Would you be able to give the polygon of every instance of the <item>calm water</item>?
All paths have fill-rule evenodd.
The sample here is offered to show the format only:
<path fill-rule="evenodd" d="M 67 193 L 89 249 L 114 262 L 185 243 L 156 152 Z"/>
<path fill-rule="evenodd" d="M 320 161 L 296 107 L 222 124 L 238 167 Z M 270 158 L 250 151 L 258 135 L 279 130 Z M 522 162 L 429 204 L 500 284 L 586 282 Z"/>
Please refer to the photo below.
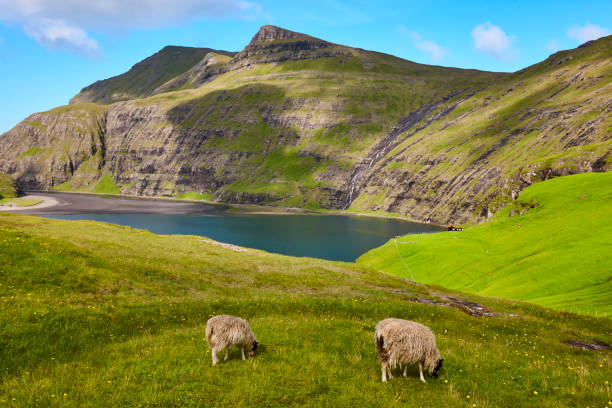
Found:
<path fill-rule="evenodd" d="M 179 214 L 109 214 L 82 213 L 78 214 L 44 214 L 49 218 L 102 221 L 144 229 L 160 234 L 182 234 L 206 236 L 215 240 L 286 255 L 315 257 L 332 260 L 352 261 L 367 251 L 383 244 L 391 238 L 399 235 L 436 232 L 441 230 L 436 227 L 389 219 L 366 217 L 323 215 L 264 215 L 228 214 L 199 216 Z"/>

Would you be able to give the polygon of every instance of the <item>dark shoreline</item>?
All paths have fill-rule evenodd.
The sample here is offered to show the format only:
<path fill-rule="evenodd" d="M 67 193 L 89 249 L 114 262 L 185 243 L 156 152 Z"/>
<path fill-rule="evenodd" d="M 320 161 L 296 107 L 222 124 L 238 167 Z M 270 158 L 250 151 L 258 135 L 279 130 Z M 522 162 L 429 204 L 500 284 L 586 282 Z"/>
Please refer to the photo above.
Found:
<path fill-rule="evenodd" d="M 234 204 L 207 202 L 169 197 L 154 197 L 82 192 L 68 192 L 28 190 L 24 193 L 53 199 L 59 202 L 51 206 L 40 208 L 24 208 L 18 213 L 34 215 L 51 215 L 90 214 L 94 213 L 101 214 L 175 214 L 205 216 L 212 216 L 230 213 L 238 214 L 281 215 L 331 215 L 391 219 L 416 224 L 431 226 L 443 229 L 447 227 L 442 225 L 413 220 L 409 218 L 392 215 L 374 214 L 336 210 L 329 210 L 321 211 L 298 208 L 281 207 L 251 204 Z"/>
<path fill-rule="evenodd" d="M 99 214 L 176 214 L 205 216 L 222 214 L 232 207 L 226 205 L 192 202 L 181 200 L 122 196 L 99 194 L 89 194 L 65 192 L 50 192 L 29 191 L 25 193 L 50 198 L 58 202 L 51 207 L 24 209 L 19 213 L 34 215 L 57 215 L 98 213 Z"/>

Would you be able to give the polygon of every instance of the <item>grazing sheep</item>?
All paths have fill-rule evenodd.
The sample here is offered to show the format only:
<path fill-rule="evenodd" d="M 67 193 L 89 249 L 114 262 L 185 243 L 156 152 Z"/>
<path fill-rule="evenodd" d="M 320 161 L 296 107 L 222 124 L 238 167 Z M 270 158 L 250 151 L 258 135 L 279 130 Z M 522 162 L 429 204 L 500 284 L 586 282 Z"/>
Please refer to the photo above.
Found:
<path fill-rule="evenodd" d="M 217 315 L 208 320 L 206 326 L 206 339 L 212 350 L 212 364 L 216 365 L 218 362 L 217 352 L 226 348 L 226 353 L 224 361 L 228 360 L 230 347 L 235 345 L 241 349 L 242 359 L 245 360 L 245 347 L 247 348 L 249 356 L 254 356 L 254 353 L 258 346 L 258 342 L 247 321 L 238 317 L 227 315 Z"/>
<path fill-rule="evenodd" d="M 386 371 L 389 375 L 389 378 L 393 378 L 391 370 L 399 365 L 404 365 L 403 377 L 407 376 L 407 365 L 418 363 L 421 381 L 425 382 L 423 371 L 423 365 L 435 379 L 437 377 L 443 361 L 440 357 L 439 351 L 436 347 L 435 337 L 429 328 L 418 323 L 401 319 L 389 318 L 379 322 L 375 329 L 375 341 L 378 357 L 381 363 L 383 383 L 387 381 Z"/>

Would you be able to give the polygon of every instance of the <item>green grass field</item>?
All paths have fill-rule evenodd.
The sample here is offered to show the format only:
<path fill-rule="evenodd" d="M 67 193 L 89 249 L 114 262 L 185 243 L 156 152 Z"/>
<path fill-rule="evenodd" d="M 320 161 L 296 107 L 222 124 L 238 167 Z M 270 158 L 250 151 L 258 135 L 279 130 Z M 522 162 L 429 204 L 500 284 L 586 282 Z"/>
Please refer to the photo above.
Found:
<path fill-rule="evenodd" d="M 8 175 L 0 172 L 0 199 L 13 198 L 18 196 L 18 189 L 14 179 Z"/>
<path fill-rule="evenodd" d="M 417 285 L 359 264 L 280 256 L 254 250 L 237 252 L 217 245 L 199 236 L 160 236 L 140 230 L 97 222 L 52 220 L 0 212 L 0 406 L 14 407 L 87 406 L 158 407 L 182 406 L 267 406 L 352 407 L 356 406 L 507 407 L 608 406 L 612 367 L 609 351 L 581 351 L 561 343 L 570 339 L 612 341 L 611 320 L 559 312 L 520 302 L 462 294 L 440 288 Z M 432 327 L 445 362 L 439 379 L 422 384 L 414 368 L 408 376 L 382 384 L 372 338 L 375 322 L 390 316 L 415 320 Z M 248 318 L 262 346 L 256 358 L 242 362 L 234 349 L 229 361 L 213 368 L 204 338 L 205 322 L 209 317 L 223 312 Z M 447 294 L 476 301 L 497 312 L 520 315 L 476 318 L 455 309 L 413 303 L 407 300 L 416 296 L 433 298 Z"/>
<path fill-rule="evenodd" d="M 3 198 L 5 199 L 0 199 L 0 205 L 6 205 L 8 204 L 13 205 L 19 207 L 27 207 L 35 205 L 40 203 L 43 201 L 40 199 L 16 198 Z"/>
<path fill-rule="evenodd" d="M 357 262 L 386 272 L 429 284 L 434 284 L 476 294 L 524 300 L 554 308 L 595 315 L 612 314 L 612 264 L 609 259 L 612 252 L 612 173 L 588 173 L 557 178 L 532 185 L 521 193 L 517 202 L 501 211 L 488 223 L 457 232 L 407 236 L 391 240 L 383 246 L 364 254 Z"/>

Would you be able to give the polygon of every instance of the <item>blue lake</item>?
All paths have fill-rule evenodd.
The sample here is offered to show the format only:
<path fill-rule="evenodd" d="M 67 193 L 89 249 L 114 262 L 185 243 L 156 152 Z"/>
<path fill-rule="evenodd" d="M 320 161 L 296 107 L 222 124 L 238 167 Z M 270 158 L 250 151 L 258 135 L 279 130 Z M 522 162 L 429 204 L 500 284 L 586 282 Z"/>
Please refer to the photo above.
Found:
<path fill-rule="evenodd" d="M 95 220 L 144 229 L 160 234 L 179 234 L 204 236 L 222 242 L 293 256 L 304 256 L 343 261 L 353 261 L 367 251 L 383 244 L 392 238 L 400 235 L 439 232 L 439 227 L 383 218 L 338 215 L 270 214 L 255 214 L 227 212 L 224 208 L 191 203 L 187 204 L 179 202 L 148 200 L 114 199 L 57 193 L 48 195 L 59 200 L 61 205 L 32 213 L 51 218 L 74 220 Z"/>
<path fill-rule="evenodd" d="M 206 236 L 215 240 L 246 247 L 260 249 L 271 252 L 295 256 L 306 256 L 332 260 L 353 261 L 363 253 L 384 243 L 397 235 L 434 232 L 441 231 L 437 227 L 389 219 L 366 217 L 326 215 L 246 215 L 237 214 L 206 216 L 198 216 L 170 214 L 67 214 L 65 215 L 47 215 L 47 217 L 75 220 L 89 219 L 145 229 L 158 234 L 178 234 Z"/>

